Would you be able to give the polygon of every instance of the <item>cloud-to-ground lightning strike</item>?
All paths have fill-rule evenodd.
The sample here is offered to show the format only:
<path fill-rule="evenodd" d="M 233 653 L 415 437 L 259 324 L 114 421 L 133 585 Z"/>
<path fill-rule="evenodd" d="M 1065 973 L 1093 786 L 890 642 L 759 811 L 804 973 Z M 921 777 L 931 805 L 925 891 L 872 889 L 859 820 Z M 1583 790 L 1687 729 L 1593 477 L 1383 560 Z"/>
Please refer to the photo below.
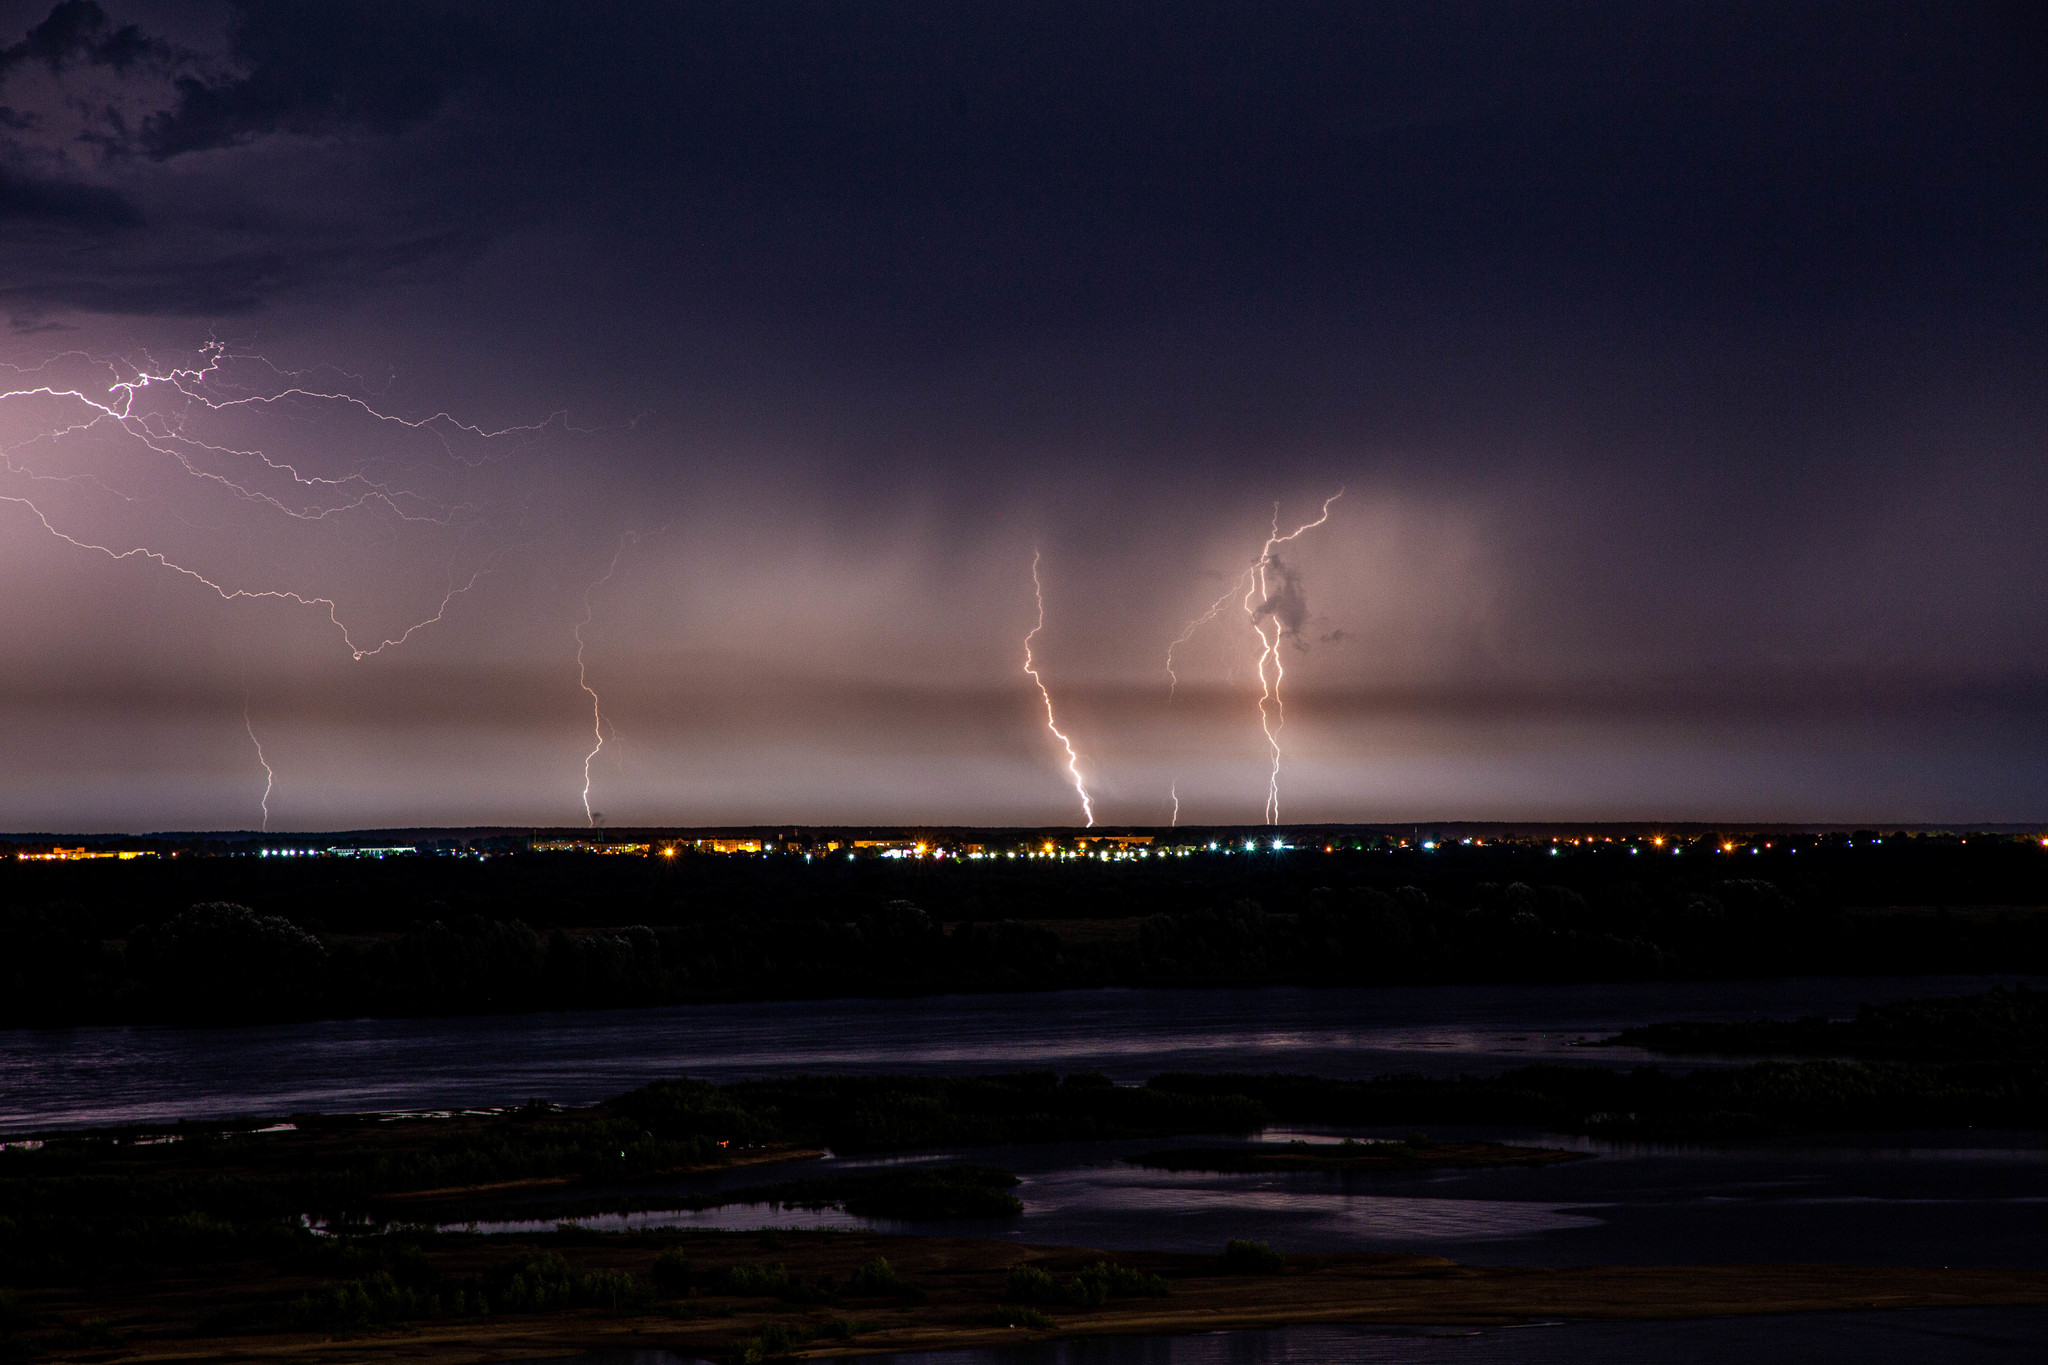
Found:
<path fill-rule="evenodd" d="M 1177 691 L 1178 677 L 1174 664 L 1176 652 L 1190 641 L 1202 627 L 1217 618 L 1242 590 L 1242 605 L 1260 642 L 1259 673 L 1261 688 L 1259 715 L 1271 758 L 1265 816 L 1268 824 L 1279 823 L 1278 781 L 1281 753 L 1278 734 L 1284 726 L 1284 707 L 1280 699 L 1280 682 L 1284 672 L 1278 652 L 1279 642 L 1288 629 L 1274 614 L 1274 599 L 1266 573 L 1277 564 L 1276 548 L 1327 522 L 1332 504 L 1344 495 L 1342 487 L 1323 502 L 1317 518 L 1282 536 L 1279 530 L 1279 510 L 1276 502 L 1270 534 L 1259 555 L 1204 612 L 1192 619 L 1167 649 L 1165 669 L 1169 679 L 1168 705 Z M 1171 823 L 1177 827 L 1179 804 L 1176 781 L 1169 790 L 1173 805 Z M 1274 617 L 1274 632 L 1269 639 L 1261 621 Z"/>
<path fill-rule="evenodd" d="M 254 731 L 252 722 L 245 707 L 244 717 L 246 730 L 255 748 L 257 757 L 266 774 L 266 784 L 261 799 L 261 818 L 260 829 L 267 833 L 269 814 L 268 802 L 275 786 L 275 773 L 264 754 L 260 739 Z"/>
<path fill-rule="evenodd" d="M 1043 588 L 1039 570 L 1041 554 L 1035 547 L 1032 565 L 1032 575 L 1037 611 L 1036 623 L 1024 640 L 1024 672 L 1030 676 L 1040 692 L 1045 707 L 1048 728 L 1061 744 L 1067 756 L 1067 767 L 1074 787 L 1081 800 L 1086 827 L 1093 828 L 1092 802 L 1078 766 L 1078 754 L 1068 736 L 1058 727 L 1049 690 L 1036 669 L 1031 641 L 1044 629 L 1045 619 Z"/>
<path fill-rule="evenodd" d="M 21 507 L 53 540 L 118 561 L 145 560 L 211 590 L 222 602 L 275 600 L 322 611 L 353 659 L 364 660 L 397 647 L 445 618 L 453 603 L 491 572 L 507 547 L 472 549 L 468 566 L 449 564 L 433 609 L 395 631 L 367 633 L 347 620 L 339 596 L 282 586 L 243 586 L 147 534 L 112 537 L 81 531 L 38 490 L 77 492 L 137 510 L 163 502 L 163 497 L 116 486 L 125 481 L 94 472 L 55 472 L 29 460 L 29 451 L 57 452 L 99 430 L 165 464 L 166 471 L 293 523 L 329 522 L 353 513 L 467 536 L 490 528 L 490 517 L 460 489 L 454 499 L 395 483 L 396 471 L 441 468 L 429 477 L 457 478 L 499 459 L 501 441 L 536 439 L 551 427 L 572 430 L 557 412 L 542 422 L 489 430 L 440 412 L 416 420 L 382 411 L 355 394 L 331 389 L 218 341 L 207 342 L 196 365 L 168 367 L 66 351 L 28 369 L 5 366 L 28 382 L 0 391 L 0 414 L 26 409 L 32 426 L 26 435 L 0 430 L 0 473 L 14 486 L 0 492 L 0 503 Z M 320 476 L 244 442 L 220 443 L 198 427 L 198 419 L 267 412 L 296 420 L 345 412 L 368 424 L 365 430 L 420 433 L 439 446 L 434 459 L 421 464 L 394 449 L 355 451 L 339 477 Z M 261 816 L 266 831 L 277 776 L 254 729 L 245 681 L 244 726 L 266 774 Z M 166 506 L 167 524 L 188 521 Z"/>
<path fill-rule="evenodd" d="M 585 657 L 586 641 L 583 633 L 594 617 L 594 594 L 616 574 L 625 549 L 639 538 L 636 532 L 626 532 L 619 537 L 607 571 L 587 587 L 584 594 L 584 613 L 574 629 L 579 686 L 590 697 L 593 731 L 593 746 L 584 757 L 582 801 L 587 823 L 592 827 L 596 826 L 598 818 L 591 805 L 592 765 L 605 745 L 604 722 L 599 695 L 589 682 Z"/>
<path fill-rule="evenodd" d="M 250 712 L 249 700 L 245 689 L 243 713 L 246 731 L 254 747 L 258 761 L 266 773 L 266 783 L 261 802 L 262 819 L 260 828 L 267 833 L 269 814 L 268 803 L 274 788 L 275 774 L 265 755 L 260 739 L 254 730 Z"/>
<path fill-rule="evenodd" d="M 1318 517 L 1284 536 L 1279 533 L 1278 504 L 1274 509 L 1272 531 L 1254 567 L 1257 579 L 1256 587 L 1248 590 L 1242 604 L 1262 646 L 1258 669 L 1262 689 L 1259 705 L 1261 725 L 1270 749 L 1271 763 L 1265 814 L 1268 825 L 1278 825 L 1280 818 L 1279 777 L 1282 753 L 1279 736 L 1285 725 L 1284 704 L 1281 697 L 1281 684 L 1284 672 L 1278 645 L 1291 628 L 1275 611 L 1275 598 L 1268 580 L 1268 570 L 1277 565 L 1276 548 L 1327 522 L 1332 504 L 1344 495 L 1342 488 L 1325 500 Z M 1262 622 L 1271 618 L 1273 629 L 1269 639 Z M 1268 664 L 1272 669 L 1269 683 Z"/>

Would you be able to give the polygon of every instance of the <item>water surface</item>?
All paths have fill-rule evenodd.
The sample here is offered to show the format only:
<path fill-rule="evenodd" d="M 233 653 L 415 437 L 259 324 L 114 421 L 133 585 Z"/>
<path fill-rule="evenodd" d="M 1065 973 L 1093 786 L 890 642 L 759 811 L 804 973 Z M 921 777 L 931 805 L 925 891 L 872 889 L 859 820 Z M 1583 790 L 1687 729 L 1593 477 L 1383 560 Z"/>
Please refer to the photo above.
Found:
<path fill-rule="evenodd" d="M 829 1160 L 621 1190 L 639 1212 L 581 1217 L 590 1228 L 862 1228 L 881 1232 L 995 1238 L 1113 1250 L 1217 1251 L 1229 1238 L 1264 1239 L 1286 1252 L 1393 1251 L 1440 1255 L 1465 1263 L 1526 1265 L 1832 1263 L 2048 1267 L 2048 1150 L 2039 1134 L 1924 1133 L 1878 1140 L 1822 1139 L 1716 1147 L 1622 1146 L 1521 1130 L 1460 1128 L 1439 1136 L 1502 1139 L 1589 1151 L 1590 1159 L 1551 1166 L 1386 1174 L 1350 1172 L 1220 1173 L 1154 1171 L 1124 1159 L 1160 1145 L 1155 1142 L 1063 1144 L 928 1154 L 932 1161 L 967 1158 L 1015 1170 L 1024 1213 L 1017 1218 L 913 1224 L 757 1203 L 684 1211 L 660 1209 L 662 1194 L 692 1195 L 872 1164 Z M 559 1220 L 560 1196 L 532 1198 L 517 1221 L 482 1225 L 484 1231 L 548 1230 Z"/>
<path fill-rule="evenodd" d="M 347 1112 L 515 1104 L 537 1096 L 568 1104 L 592 1103 L 654 1079 L 684 1075 L 720 1079 L 795 1072 L 1100 1070 L 1123 1082 L 1171 1070 L 1278 1070 L 1334 1076 L 1483 1073 L 1542 1060 L 1628 1065 L 1657 1059 L 1634 1049 L 1586 1049 L 1583 1045 L 1635 1024 L 1674 1018 L 1714 1020 L 1852 1015 L 1859 1002 L 1980 991 L 2013 977 L 1797 978 L 1742 982 L 1400 987 L 1347 989 L 1119 990 L 701 1006 L 435 1019 L 375 1019 L 236 1028 L 140 1026 L 0 1031 L 0 1131 L 306 1111 Z"/>

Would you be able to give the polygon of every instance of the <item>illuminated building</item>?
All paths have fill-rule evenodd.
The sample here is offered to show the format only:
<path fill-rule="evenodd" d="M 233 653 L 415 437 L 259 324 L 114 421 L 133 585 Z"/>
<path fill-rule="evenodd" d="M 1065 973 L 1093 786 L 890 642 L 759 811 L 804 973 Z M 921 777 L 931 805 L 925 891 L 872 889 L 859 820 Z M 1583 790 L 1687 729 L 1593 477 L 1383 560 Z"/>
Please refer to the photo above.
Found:
<path fill-rule="evenodd" d="M 599 843 L 582 840 L 548 840 L 532 842 L 531 851 L 538 853 L 556 853 L 569 852 L 611 855 L 627 855 L 648 856 L 652 851 L 652 845 L 645 843 Z"/>
<path fill-rule="evenodd" d="M 158 857 L 157 853 L 150 851 L 88 849 L 82 846 L 73 848 L 53 848 L 49 853 L 17 853 L 17 861 L 48 861 L 129 860 Z"/>

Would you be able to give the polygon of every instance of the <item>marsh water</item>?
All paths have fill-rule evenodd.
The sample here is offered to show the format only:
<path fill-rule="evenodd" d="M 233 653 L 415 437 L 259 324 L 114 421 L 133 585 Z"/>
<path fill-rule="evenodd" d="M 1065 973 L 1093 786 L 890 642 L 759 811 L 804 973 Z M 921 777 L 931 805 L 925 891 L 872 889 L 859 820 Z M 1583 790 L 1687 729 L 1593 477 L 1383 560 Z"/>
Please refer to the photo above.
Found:
<path fill-rule="evenodd" d="M 733 1078 L 795 1072 L 1101 1071 L 1124 1083 L 1172 1070 L 1290 1071 L 1335 1076 L 1486 1073 L 1538 1061 L 1679 1066 L 1724 1064 L 1731 1059 L 1671 1059 L 1591 1044 L 1627 1026 L 1658 1020 L 1852 1015 L 1858 1003 L 1982 990 L 2010 978 L 1947 977 L 1350 990 L 1104 991 L 890 1000 L 776 1003 L 475 1018 L 337 1021 L 259 1028 L 114 1027 L 0 1032 L 0 1131 L 307 1111 L 416 1111 L 515 1103 L 534 1097 L 587 1104 L 659 1077 Z M 1229 1237 L 1265 1238 L 1284 1251 L 1402 1250 L 1492 1264 L 1844 1262 L 2048 1266 L 2048 1153 L 2039 1134 L 1948 1132 L 1710 1147 L 1620 1146 L 1560 1135 L 1488 1127 L 1434 1133 L 1576 1147 L 1587 1159 L 1550 1167 L 1386 1175 L 1165 1173 L 1131 1161 L 1154 1143 L 1086 1144 L 894 1154 L 893 1162 L 971 1158 L 1017 1171 L 1024 1214 L 1004 1222 L 901 1225 L 753 1202 L 685 1213 L 674 1206 L 707 1192 L 874 1162 L 835 1158 L 614 1192 L 635 1211 L 599 1216 L 536 1199 L 511 1226 L 547 1227 L 574 1214 L 593 1227 L 868 1227 L 1122 1249 L 1212 1250 Z M 1336 1327 L 1025 1345 L 997 1350 L 895 1357 L 899 1365 L 1227 1365 L 1307 1361 L 1606 1361 L 2015 1359 L 2048 1331 L 2040 1310 L 1987 1309 L 1662 1323 L 1579 1322 L 1514 1329 Z M 577 1365 L 674 1365 L 657 1353 L 580 1361 Z M 1334 1129 L 1265 1136 L 1331 1140 Z"/>
<path fill-rule="evenodd" d="M 725 1005 L 476 1017 L 353 1020 L 242 1028 L 100 1027 L 0 1031 L 0 1131 L 315 1111 L 356 1112 L 512 1104 L 539 1097 L 570 1105 L 594 1102 L 655 1079 L 684 1075 L 714 1079 L 797 1072 L 1099 1071 L 1129 1083 L 1166 1071 L 1284 1071 L 1350 1078 L 1393 1073 L 1482 1074 L 1537 1061 L 1673 1065 L 1633 1049 L 1585 1047 L 1627 1026 L 1675 1018 L 1714 1020 L 1851 1015 L 1859 1003 L 1980 991 L 2012 977 L 1796 978 L 1736 982 L 1404 987 L 1349 989 L 1122 990 Z"/>
<path fill-rule="evenodd" d="M 1388 1174 L 1321 1172 L 1228 1174 L 1150 1169 L 1137 1160 L 1158 1142 L 1066 1144 L 891 1156 L 889 1163 L 969 1159 L 1003 1166 L 1019 1174 L 1023 1214 L 1013 1219 L 909 1224 L 754 1202 L 683 1211 L 674 1206 L 711 1191 L 875 1166 L 876 1158 L 815 1161 L 612 1192 L 634 1211 L 592 1214 L 601 1191 L 573 1209 L 539 1197 L 514 1221 L 481 1225 L 481 1230 L 548 1230 L 568 1216 L 591 1228 L 856 1228 L 1132 1250 L 1213 1251 L 1231 1237 L 1263 1239 L 1289 1251 L 1416 1251 L 1470 1263 L 1550 1265 L 1782 1262 L 2048 1266 L 2048 1151 L 2039 1135 L 1966 1132 L 1894 1136 L 1883 1142 L 1827 1140 L 1716 1147 L 1625 1147 L 1541 1132 L 1460 1128 L 1434 1134 L 1577 1148 L 1588 1157 L 1554 1166 Z M 1265 1138 L 1334 1136 L 1270 1131 Z"/>

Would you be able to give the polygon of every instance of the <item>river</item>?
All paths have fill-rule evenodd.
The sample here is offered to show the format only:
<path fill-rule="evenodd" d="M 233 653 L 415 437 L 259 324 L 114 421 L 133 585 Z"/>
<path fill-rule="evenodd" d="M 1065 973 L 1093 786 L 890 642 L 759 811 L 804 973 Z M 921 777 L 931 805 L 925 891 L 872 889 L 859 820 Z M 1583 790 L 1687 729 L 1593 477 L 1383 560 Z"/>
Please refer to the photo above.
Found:
<path fill-rule="evenodd" d="M 1736 982 L 1400 987 L 1349 989 L 1120 990 L 697 1006 L 496 1016 L 353 1020 L 228 1028 L 114 1026 L 0 1031 L 0 1132 L 313 1111 L 356 1112 L 512 1104 L 538 1097 L 568 1104 L 591 1103 L 655 1079 L 685 1075 L 713 1079 L 796 1072 L 1101 1071 L 1125 1083 L 1170 1070 L 1276 1070 L 1350 1078 L 1400 1072 L 1485 1073 L 1542 1060 L 1626 1066 L 1659 1060 L 1633 1049 L 1588 1049 L 1583 1045 L 1632 1025 L 1672 1018 L 1712 1020 L 1852 1015 L 1858 1003 L 1982 990 L 2014 978 L 1916 977 L 1912 978 L 1794 978 Z"/>

